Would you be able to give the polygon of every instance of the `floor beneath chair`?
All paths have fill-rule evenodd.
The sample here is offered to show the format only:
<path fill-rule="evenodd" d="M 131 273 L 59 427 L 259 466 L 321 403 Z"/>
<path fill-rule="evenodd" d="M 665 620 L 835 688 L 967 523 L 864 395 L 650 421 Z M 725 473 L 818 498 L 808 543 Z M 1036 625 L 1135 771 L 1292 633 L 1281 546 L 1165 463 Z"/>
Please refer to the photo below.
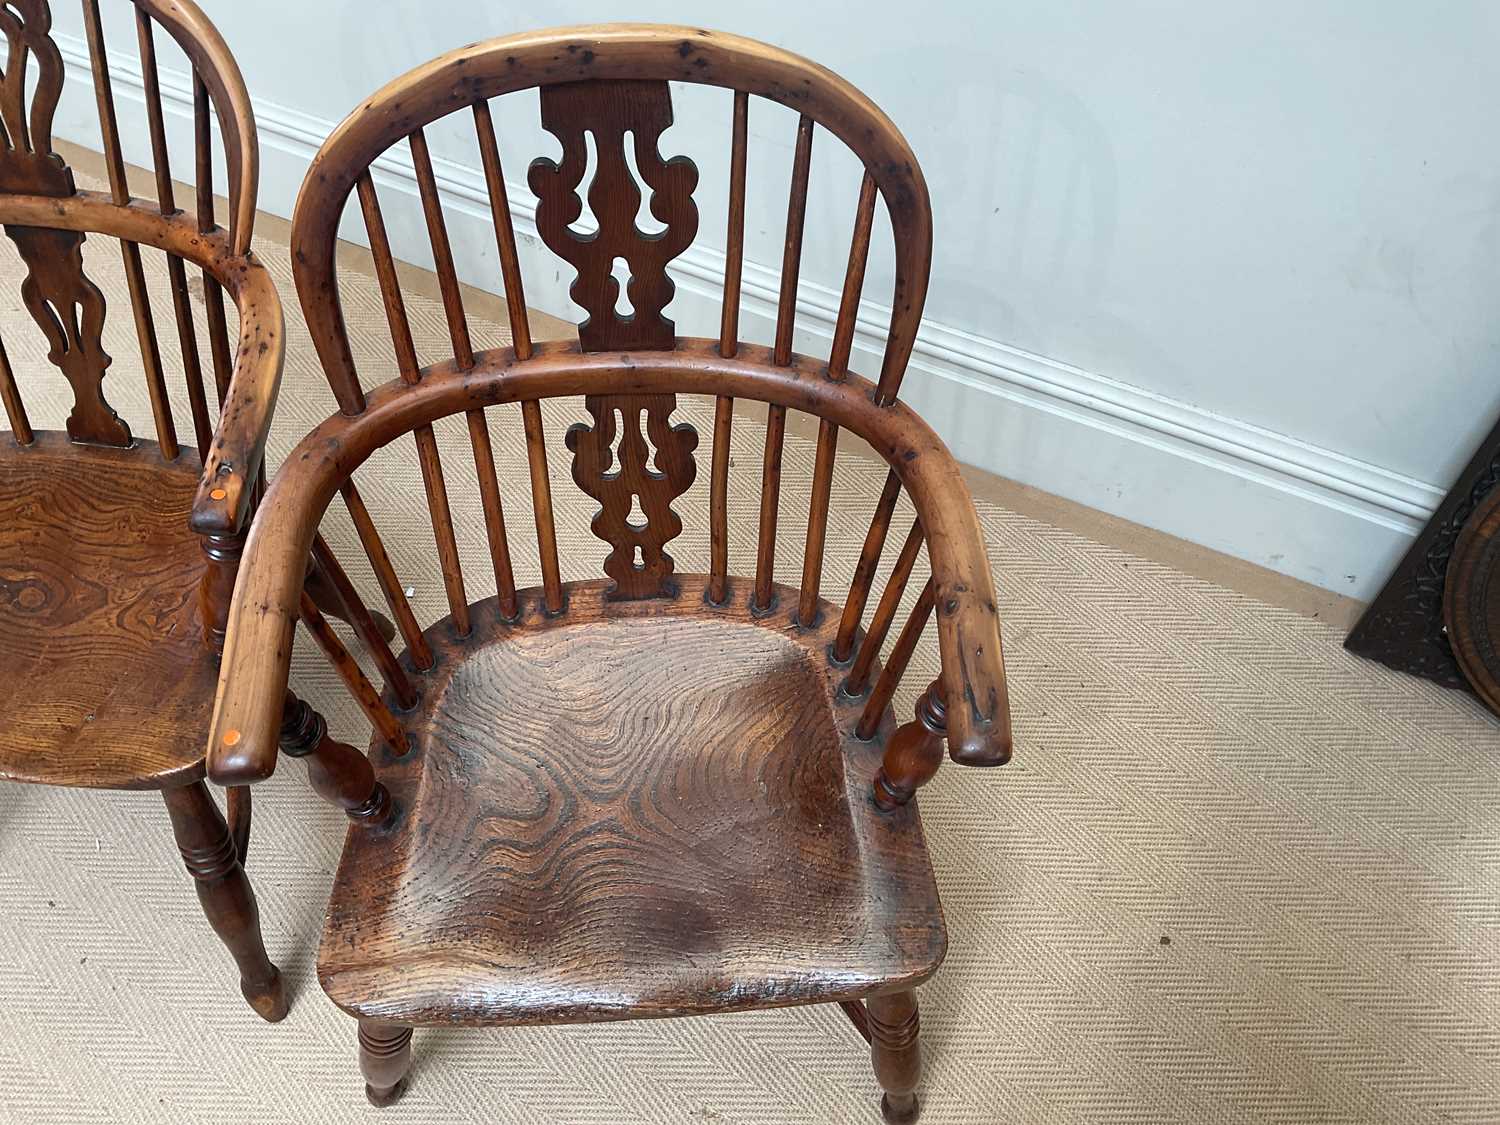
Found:
<path fill-rule="evenodd" d="M 1004 613 L 1017 731 L 1016 761 L 998 772 L 945 768 L 920 801 L 951 938 L 947 962 L 920 994 L 927 1052 L 924 1123 L 1493 1122 L 1500 1099 L 1500 724 L 1469 699 L 1355 659 L 1340 649 L 1342 631 L 1034 519 L 981 502 Z M 343 831 L 290 762 L 258 792 L 251 865 L 270 947 L 296 998 L 285 1023 L 265 1026 L 240 1002 L 226 957 L 200 915 L 158 802 L 149 795 L 76 793 L 0 785 L 0 990 L 0 1121 L 479 1121 L 513 1123 L 877 1123 L 876 1088 L 860 1041 L 833 1007 L 585 1027 L 418 1032 L 410 1093 L 378 1117 L 365 1103 L 354 1063 L 352 1023 L 320 994 L 312 963 Z M 402 572 L 432 550 L 409 457 L 382 489 L 365 488 Z M 275 448 L 333 408 L 294 310 L 288 310 L 292 350 Z M 881 469 L 853 468 L 861 504 L 830 519 L 827 589 L 848 581 Z M 577 494 L 561 457 L 552 465 L 569 578 L 585 578 L 590 502 Z M 306 645 L 294 673 L 344 737 L 362 743 L 364 727 Z M 114 397 L 143 433 L 147 428 L 128 316 L 113 319 Z M 733 474 L 731 557 L 747 565 L 753 549 L 758 472 Z M 704 569 L 707 472 L 679 505 L 691 530 L 670 547 L 683 570 Z M 13 300 L 0 307 L 0 333 L 18 371 L 43 359 Z M 373 284 L 357 280 L 345 290 L 346 310 L 379 355 L 381 312 Z M 90 266 L 116 308 L 127 303 L 112 247 L 89 242 Z M 503 481 L 526 481 L 519 426 L 494 425 Z M 538 581 L 524 498 L 511 507 L 518 579 Z M 785 496 L 802 496 L 813 458 L 810 444 L 788 438 Z M 414 300 L 412 319 L 431 355 L 443 346 L 440 306 Z M 439 431 L 454 446 L 450 490 L 472 487 L 460 426 Z M 758 464 L 761 432 L 736 422 L 735 464 Z M 795 573 L 798 504 L 784 502 L 787 576 Z M 265 243 L 259 248 L 290 295 L 285 248 Z M 414 595 L 430 618 L 444 595 L 434 580 Z M 937 655 L 924 647 L 909 682 L 925 684 Z M 462 527 L 464 551 L 483 557 L 482 528 Z M 500 340 L 505 329 L 474 321 L 477 339 Z M 346 523 L 331 523 L 335 546 L 353 543 Z M 564 403 L 547 417 L 554 436 L 569 415 Z"/>

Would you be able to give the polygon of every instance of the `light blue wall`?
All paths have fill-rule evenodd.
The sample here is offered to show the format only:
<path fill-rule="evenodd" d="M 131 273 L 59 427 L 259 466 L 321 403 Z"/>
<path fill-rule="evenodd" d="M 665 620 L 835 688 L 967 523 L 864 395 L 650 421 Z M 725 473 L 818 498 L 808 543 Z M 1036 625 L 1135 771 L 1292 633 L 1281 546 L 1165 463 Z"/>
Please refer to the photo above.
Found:
<path fill-rule="evenodd" d="M 867 91 L 906 132 L 928 175 L 937 222 L 933 286 L 912 394 L 968 461 L 1346 592 L 1369 593 L 1500 409 L 1500 160 L 1499 7 L 1469 0 L 1434 7 L 1383 0 L 1315 4 L 1114 0 L 1013 0 L 1005 4 L 828 0 L 815 4 L 636 0 L 631 19 L 694 22 L 756 36 L 816 58 Z M 265 208 L 287 214 L 306 152 L 297 152 L 296 129 L 313 139 L 386 79 L 452 46 L 525 28 L 618 17 L 618 3 L 552 0 L 520 6 L 462 0 L 206 3 L 240 59 L 266 131 Z M 777 262 L 794 119 L 766 111 L 753 120 L 751 260 Z M 838 286 L 858 176 L 820 149 L 805 278 Z M 678 122 L 663 148 L 693 154 L 704 170 L 702 245 L 720 244 L 726 100 L 679 98 Z M 512 182 L 524 181 L 524 157 L 551 150 L 523 109 L 504 118 Z M 476 166 L 465 140 L 437 131 L 433 144 L 459 168 Z M 565 279 L 532 287 L 535 302 L 566 312 Z M 682 297 L 684 319 L 712 321 L 707 292 Z M 881 304 L 890 277 L 878 252 L 866 294 Z M 111 46 L 134 50 L 129 21 L 113 20 Z M 423 256 L 413 223 L 410 257 Z"/>

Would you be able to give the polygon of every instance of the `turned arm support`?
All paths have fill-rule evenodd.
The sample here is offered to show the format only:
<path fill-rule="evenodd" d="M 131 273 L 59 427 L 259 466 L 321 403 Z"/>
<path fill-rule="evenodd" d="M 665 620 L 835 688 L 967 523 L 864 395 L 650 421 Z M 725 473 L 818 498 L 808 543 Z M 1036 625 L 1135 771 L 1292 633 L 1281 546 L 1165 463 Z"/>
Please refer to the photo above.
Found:
<path fill-rule="evenodd" d="M 875 800 L 879 807 L 889 810 L 908 803 L 919 788 L 933 778 L 942 762 L 946 732 L 946 712 L 940 680 L 933 682 L 917 700 L 914 720 L 898 728 L 888 743 L 881 767 L 874 782 Z"/>

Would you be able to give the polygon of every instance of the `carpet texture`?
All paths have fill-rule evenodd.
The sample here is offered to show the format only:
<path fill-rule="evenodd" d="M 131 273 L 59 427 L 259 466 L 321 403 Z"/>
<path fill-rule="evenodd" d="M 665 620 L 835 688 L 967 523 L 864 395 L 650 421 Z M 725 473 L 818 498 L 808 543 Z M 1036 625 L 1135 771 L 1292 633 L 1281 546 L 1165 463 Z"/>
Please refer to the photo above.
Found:
<path fill-rule="evenodd" d="M 1017 739 L 1015 762 L 998 772 L 946 766 L 920 799 L 951 935 L 947 964 L 920 994 L 926 1061 L 925 1123 L 1486 1122 L 1500 1121 L 1500 724 L 1469 699 L 1346 655 L 1336 630 L 994 506 L 980 505 L 1003 610 Z M 203 920 L 156 796 L 0 786 L 0 1117 L 10 1121 L 471 1121 L 519 1123 L 877 1122 L 877 1091 L 862 1042 L 832 1007 L 571 1028 L 416 1033 L 412 1086 L 401 1104 L 378 1113 L 366 1106 L 353 1057 L 354 1024 L 321 996 L 311 964 L 344 825 L 312 795 L 298 765 L 288 762 L 258 790 L 250 865 L 269 949 L 294 995 L 291 1016 L 277 1027 L 262 1024 L 239 999 L 229 959 Z M 358 476 L 423 622 L 442 614 L 442 590 L 410 442 L 379 454 Z M 38 427 L 61 428 L 68 398 L 18 297 L 19 262 L 6 242 L 0 329 Z M 109 395 L 142 437 L 151 429 L 117 250 L 91 238 L 86 260 L 111 303 Z M 596 576 L 605 550 L 586 529 L 595 505 L 572 485 L 560 434 L 582 404 L 563 400 L 546 408 L 565 579 Z M 884 468 L 842 458 L 830 524 L 825 589 L 846 588 Z M 519 579 L 539 581 L 519 414 L 508 407 L 489 412 Z M 333 404 L 295 307 L 290 308 L 290 353 L 272 453 L 278 460 Z M 460 424 L 439 426 L 472 599 L 492 593 L 472 464 Z M 731 564 L 752 569 L 762 428 L 738 418 L 733 444 Z M 710 404 L 682 402 L 701 435 L 698 483 L 677 505 L 688 530 L 670 548 L 682 570 L 705 570 Z M 344 297 L 368 385 L 394 370 L 375 283 L 346 274 Z M 293 683 L 329 715 L 336 734 L 364 746 L 367 729 L 314 648 L 300 638 Z M 779 575 L 798 574 L 812 446 L 788 438 Z M 446 335 L 438 305 L 413 298 L 410 309 L 425 359 L 442 356 Z M 324 529 L 374 602 L 379 597 L 337 504 Z M 150 254 L 169 378 L 182 387 L 159 255 Z M 293 294 L 284 246 L 259 245 L 285 295 Z M 930 632 L 907 680 L 920 686 L 937 670 Z M 505 328 L 474 320 L 482 346 L 505 340 Z"/>

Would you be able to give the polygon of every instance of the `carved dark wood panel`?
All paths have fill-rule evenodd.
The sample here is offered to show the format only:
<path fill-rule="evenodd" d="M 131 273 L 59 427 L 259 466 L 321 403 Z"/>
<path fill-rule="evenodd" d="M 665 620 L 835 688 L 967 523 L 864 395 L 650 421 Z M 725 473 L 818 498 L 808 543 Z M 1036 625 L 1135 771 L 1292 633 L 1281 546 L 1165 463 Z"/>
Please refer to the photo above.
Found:
<path fill-rule="evenodd" d="M 1473 690 L 1455 659 L 1444 628 L 1443 603 L 1445 582 L 1455 545 L 1465 525 L 1486 497 L 1500 486 L 1500 424 L 1496 425 L 1459 477 L 1454 486 L 1345 641 L 1346 649 L 1396 669 L 1426 678 L 1448 687 Z"/>
<path fill-rule="evenodd" d="M 51 14 L 47 0 L 9 0 L 0 6 L 0 31 L 8 41 L 4 70 L 0 75 L 0 120 L 5 134 L 0 140 L 0 191 L 55 196 L 74 194 L 72 172 L 52 150 L 52 121 L 63 83 L 63 62 L 57 45 L 50 37 Z M 26 95 L 28 59 L 35 60 L 35 81 L 29 106 Z"/>
<path fill-rule="evenodd" d="M 683 523 L 670 504 L 693 484 L 697 470 L 692 454 L 699 441 L 691 424 L 669 424 L 677 401 L 672 393 L 622 396 L 588 396 L 584 402 L 595 424 L 576 423 L 566 434 L 566 445 L 575 455 L 571 473 L 580 488 L 603 505 L 590 524 L 594 534 L 612 546 L 603 568 L 616 585 L 609 595 L 617 600 L 672 595 L 673 558 L 663 550 L 666 543 L 681 533 Z"/>
<path fill-rule="evenodd" d="M 9 225 L 5 232 L 16 244 L 29 271 L 21 287 L 24 304 L 49 341 L 49 359 L 64 373 L 74 392 L 74 406 L 66 424 L 72 440 L 104 445 L 125 446 L 131 443 L 131 431 L 103 397 L 102 382 L 112 359 L 101 346 L 106 302 L 98 287 L 84 274 L 82 256 L 83 233 Z"/>
<path fill-rule="evenodd" d="M 1500 490 L 1492 490 L 1465 524 L 1450 561 L 1444 593 L 1445 623 L 1457 664 L 1482 700 L 1500 715 Z"/>
<path fill-rule="evenodd" d="M 675 291 L 665 266 L 692 243 L 697 227 L 697 209 L 692 197 L 699 176 L 693 162 L 682 155 L 665 161 L 658 150 L 659 135 L 673 123 L 669 87 L 661 81 L 598 81 L 546 86 L 540 91 L 542 125 L 563 143 L 562 163 L 540 158 L 529 167 L 529 183 L 538 200 L 536 223 L 544 243 L 578 271 L 569 294 L 589 315 L 578 329 L 583 351 L 672 348 L 675 338 L 674 323 L 661 313 Z M 580 191 L 589 163 L 591 138 L 597 171 L 584 190 L 599 230 L 585 234 L 573 228 L 584 210 Z M 630 161 L 632 157 L 649 195 L 649 212 L 663 229 L 648 233 L 638 223 L 643 195 Z M 624 291 L 628 308 L 622 311 L 616 261 L 622 259 L 629 278 Z"/>

